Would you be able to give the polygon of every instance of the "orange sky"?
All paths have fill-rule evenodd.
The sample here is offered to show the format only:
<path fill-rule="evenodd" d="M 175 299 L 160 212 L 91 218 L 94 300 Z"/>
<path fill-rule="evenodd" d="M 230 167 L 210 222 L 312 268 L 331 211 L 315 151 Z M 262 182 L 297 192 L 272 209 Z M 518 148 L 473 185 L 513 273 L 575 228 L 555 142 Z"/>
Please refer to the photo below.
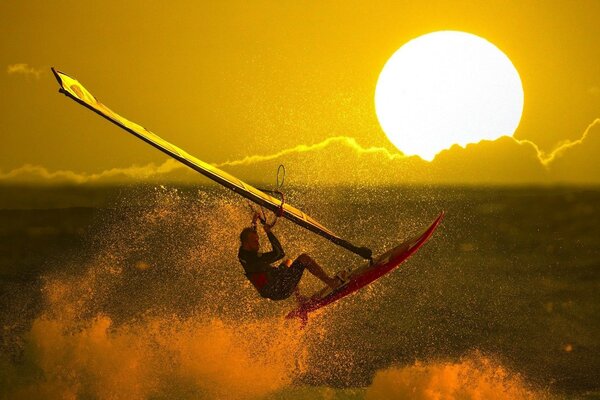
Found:
<path fill-rule="evenodd" d="M 57 85 L 48 68 L 54 66 L 77 78 L 103 102 L 124 116 L 148 128 L 205 161 L 218 164 L 255 155 L 264 156 L 244 164 L 222 167 L 251 180 L 272 179 L 278 163 L 283 161 L 296 179 L 311 179 L 318 182 L 376 182 L 384 174 L 386 183 L 421 182 L 466 183 L 600 183 L 600 123 L 593 122 L 600 117 L 600 1 L 510 2 L 437 1 L 433 2 L 225 2 L 221 3 L 175 2 L 170 7 L 144 2 L 54 2 L 0 2 L 0 91 L 0 132 L 4 142 L 0 149 L 0 181 L 101 181 L 131 170 L 132 165 L 142 166 L 129 179 L 141 180 L 151 172 L 160 181 L 163 172 L 152 169 L 166 161 L 163 155 L 57 93 Z M 401 157 L 382 132 L 375 116 L 373 98 L 378 74 L 391 54 L 408 40 L 429 32 L 449 29 L 474 33 L 494 43 L 512 60 L 522 79 L 525 96 L 524 113 L 515 137 L 523 142 L 503 140 L 444 151 L 431 164 Z M 536 149 L 548 153 L 566 141 L 575 142 L 543 166 Z M 298 151 L 300 145 L 316 145 L 308 151 Z"/>

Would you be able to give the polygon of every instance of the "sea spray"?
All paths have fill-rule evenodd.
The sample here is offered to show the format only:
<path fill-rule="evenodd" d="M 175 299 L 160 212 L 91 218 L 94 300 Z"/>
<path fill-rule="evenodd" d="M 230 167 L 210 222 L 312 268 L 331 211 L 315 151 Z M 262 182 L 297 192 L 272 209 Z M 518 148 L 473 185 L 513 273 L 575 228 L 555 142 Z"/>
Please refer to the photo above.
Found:
<path fill-rule="evenodd" d="M 92 237 L 89 254 L 66 257 L 55 271 L 43 277 L 43 311 L 32 321 L 30 331 L 25 335 L 22 365 L 27 365 L 28 378 L 12 384 L 8 398 L 144 398 L 167 395 L 178 397 L 223 398 L 250 398 L 259 397 L 289 385 L 302 368 L 305 351 L 302 341 L 303 332 L 292 322 L 285 321 L 275 307 L 268 309 L 245 280 L 235 259 L 237 229 L 245 225 L 246 211 L 226 201 L 206 202 L 207 196 L 201 193 L 192 201 L 175 191 L 160 188 L 137 199 L 145 204 L 136 204 L 134 199 L 108 215 Z"/>
<path fill-rule="evenodd" d="M 283 323 L 280 319 L 234 324 L 215 318 L 209 319 L 202 315 L 183 319 L 173 316 L 153 317 L 115 327 L 109 317 L 98 315 L 83 326 L 79 322 L 76 328 L 64 321 L 42 317 L 35 320 L 27 339 L 27 356 L 36 369 L 39 378 L 30 384 L 15 388 L 10 397 L 41 398 L 53 392 L 53 398 L 86 397 L 106 399 L 140 399 L 155 396 L 193 397 L 222 399 L 257 398 L 286 387 L 291 383 L 302 355 L 300 333 Z"/>
<path fill-rule="evenodd" d="M 437 210 L 446 209 L 448 217 L 436 235 L 421 252 L 397 270 L 355 294 L 311 316 L 306 328 L 299 331 L 297 321 L 284 321 L 284 314 L 293 307 L 293 299 L 279 303 L 261 299 L 245 278 L 236 257 L 239 231 L 250 223 L 249 207 L 238 195 L 209 188 L 134 188 L 108 190 L 114 199 L 109 208 L 5 212 L 15 238 L 4 246 L 16 246 L 15 256 L 4 261 L 0 371 L 0 398 L 224 398 L 357 398 L 380 387 L 383 372 L 396 371 L 385 379 L 391 396 L 398 387 L 435 388 L 435 382 L 421 379 L 471 370 L 472 379 L 463 380 L 467 392 L 447 390 L 448 398 L 475 398 L 487 389 L 473 382 L 496 382 L 495 388 L 521 388 L 525 398 L 538 389 L 575 395 L 597 391 L 597 283 L 597 225 L 589 215 L 576 214 L 598 204 L 598 191 L 584 192 L 575 203 L 566 196 L 570 190 L 419 188 L 383 188 L 367 191 L 342 187 L 289 190 L 285 197 L 338 234 L 371 247 L 377 253 L 418 232 Z M 283 219 L 274 228 L 290 258 L 306 251 L 331 272 L 363 261 Z M 299 288 L 308 294 L 320 284 L 307 273 Z M 498 367 L 507 374 L 502 384 L 492 379 Z M 398 378 L 399 370 L 410 371 L 407 379 Z M 253 370 L 261 375 L 252 386 Z M 465 356 L 477 350 L 486 356 Z M 531 203 L 544 212 L 531 212 Z M 269 250 L 264 234 L 260 242 Z M 488 358 L 492 366 L 476 360 Z"/>
<path fill-rule="evenodd" d="M 392 367 L 378 371 L 374 377 L 372 385 L 368 388 L 365 396 L 366 400 L 470 400 L 526 400 L 543 399 L 547 396 L 540 391 L 535 391 L 528 387 L 519 375 L 511 372 L 500 364 L 495 362 L 490 358 L 475 352 L 458 361 L 438 362 L 418 362 L 413 365 Z"/>

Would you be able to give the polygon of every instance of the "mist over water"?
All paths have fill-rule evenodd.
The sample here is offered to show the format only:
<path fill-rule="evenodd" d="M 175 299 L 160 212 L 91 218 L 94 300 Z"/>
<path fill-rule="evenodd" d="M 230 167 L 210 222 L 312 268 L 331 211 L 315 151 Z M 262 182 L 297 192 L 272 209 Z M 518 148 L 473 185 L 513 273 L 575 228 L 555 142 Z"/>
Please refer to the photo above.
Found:
<path fill-rule="evenodd" d="M 219 189 L 140 187 L 112 191 L 111 199 L 89 209 L 45 210 L 46 220 L 40 221 L 41 210 L 2 210 L 5 237 L 21 238 L 11 246 L 50 255 L 40 264 L 33 258 L 26 263 L 6 257 L 2 278 L 2 351 L 0 379 L 2 398 L 241 398 L 493 399 L 577 397 L 598 391 L 597 374 L 600 370 L 598 302 L 598 229 L 594 223 L 600 192 L 580 189 L 531 189 L 387 188 L 360 190 L 349 188 L 291 188 L 286 199 L 350 241 L 371 247 L 376 255 L 428 225 L 443 208 L 448 216 L 428 244 L 400 268 L 356 294 L 312 316 L 306 329 L 283 318 L 295 301 L 274 302 L 261 299 L 246 280 L 236 257 L 239 231 L 250 223 L 250 210 L 244 199 Z M 307 251 L 330 272 L 362 263 L 353 255 L 282 219 L 274 229 L 290 259 Z M 312 293 L 320 284 L 307 273 L 301 282 L 301 292 Z"/>

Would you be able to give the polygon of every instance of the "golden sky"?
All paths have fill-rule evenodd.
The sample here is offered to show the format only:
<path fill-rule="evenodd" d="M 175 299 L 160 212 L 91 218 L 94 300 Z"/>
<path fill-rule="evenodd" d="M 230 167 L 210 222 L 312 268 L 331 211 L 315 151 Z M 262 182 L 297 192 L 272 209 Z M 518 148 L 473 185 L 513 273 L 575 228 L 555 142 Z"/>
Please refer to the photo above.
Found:
<path fill-rule="evenodd" d="M 0 136 L 0 181 L 99 181 L 117 176 L 141 179 L 151 174 L 155 177 L 173 169 L 165 156 L 57 93 L 57 85 L 48 67 L 53 66 L 77 78 L 99 99 L 120 114 L 144 126 L 200 158 L 251 180 L 272 179 L 278 164 L 283 161 L 295 180 L 310 179 L 320 182 L 375 182 L 385 172 L 385 183 L 422 182 L 465 183 L 555 183 L 600 184 L 600 124 L 600 1 L 556 1 L 308 2 L 194 2 L 102 1 L 6 1 L 0 2 Z M 507 138 L 441 152 L 432 163 L 401 157 L 380 128 L 374 109 L 374 91 L 379 73 L 390 56 L 408 40 L 438 30 L 457 30 L 472 33 L 491 41 L 509 57 L 521 76 L 525 97 L 523 116 L 514 140 Z M 552 151 L 563 144 L 563 149 L 550 158 Z"/>

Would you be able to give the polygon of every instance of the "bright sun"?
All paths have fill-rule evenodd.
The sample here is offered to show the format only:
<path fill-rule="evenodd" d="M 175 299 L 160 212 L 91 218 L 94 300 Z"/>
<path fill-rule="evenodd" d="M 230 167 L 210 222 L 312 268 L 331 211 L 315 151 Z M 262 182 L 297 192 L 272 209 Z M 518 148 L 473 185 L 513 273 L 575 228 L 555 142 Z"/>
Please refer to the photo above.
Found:
<path fill-rule="evenodd" d="M 376 113 L 383 130 L 394 145 L 406 155 L 416 155 L 431 162 L 437 153 L 456 144 L 463 146 L 483 140 L 494 140 L 502 136 L 513 134 L 519 123 L 523 109 L 524 95 L 519 74 L 507 56 L 491 43 L 475 35 L 456 31 L 441 31 L 424 35 L 410 41 L 395 52 L 385 65 L 378 79 L 375 96 Z"/>

